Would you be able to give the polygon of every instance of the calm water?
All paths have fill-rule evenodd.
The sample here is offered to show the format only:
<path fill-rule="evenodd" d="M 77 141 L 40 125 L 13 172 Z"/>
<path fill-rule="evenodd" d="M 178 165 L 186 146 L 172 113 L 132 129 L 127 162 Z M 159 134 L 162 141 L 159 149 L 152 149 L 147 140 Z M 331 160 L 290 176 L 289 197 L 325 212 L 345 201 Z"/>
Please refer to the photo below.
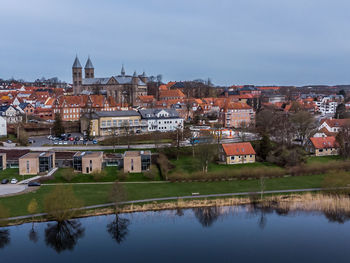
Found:
<path fill-rule="evenodd" d="M 246 207 L 233 208 L 229 207 L 222 208 L 207 208 L 172 211 L 152 212 L 103 216 L 87 218 L 60 224 L 55 222 L 43 223 L 36 223 L 32 230 L 32 224 L 28 224 L 0 229 L 0 262 L 101 262 L 350 262 L 350 223 L 347 216 L 341 215 L 325 215 L 321 213 L 299 213 L 287 214 L 283 211 L 263 211 Z"/>

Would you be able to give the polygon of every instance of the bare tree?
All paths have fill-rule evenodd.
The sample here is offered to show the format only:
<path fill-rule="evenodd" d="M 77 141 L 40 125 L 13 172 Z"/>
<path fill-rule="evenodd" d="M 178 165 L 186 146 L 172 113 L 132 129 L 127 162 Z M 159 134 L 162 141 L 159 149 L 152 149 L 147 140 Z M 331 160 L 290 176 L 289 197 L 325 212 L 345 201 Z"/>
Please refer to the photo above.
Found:
<path fill-rule="evenodd" d="M 111 190 L 109 194 L 109 200 L 113 202 L 115 206 L 115 212 L 118 213 L 119 213 L 121 203 L 127 200 L 127 193 L 123 185 L 119 182 L 115 182 L 113 185 Z"/>
<path fill-rule="evenodd" d="M 124 131 L 125 137 L 126 135 L 127 141 L 128 149 L 130 149 L 130 135 L 132 127 L 131 127 L 129 122 L 128 120 L 124 120 L 122 123 L 122 128 Z"/>
<path fill-rule="evenodd" d="M 291 121 L 293 125 L 293 130 L 295 130 L 297 138 L 301 141 L 301 145 L 304 146 L 308 139 L 316 129 L 316 123 L 314 118 L 309 112 L 305 111 L 300 111 L 291 116 Z"/>

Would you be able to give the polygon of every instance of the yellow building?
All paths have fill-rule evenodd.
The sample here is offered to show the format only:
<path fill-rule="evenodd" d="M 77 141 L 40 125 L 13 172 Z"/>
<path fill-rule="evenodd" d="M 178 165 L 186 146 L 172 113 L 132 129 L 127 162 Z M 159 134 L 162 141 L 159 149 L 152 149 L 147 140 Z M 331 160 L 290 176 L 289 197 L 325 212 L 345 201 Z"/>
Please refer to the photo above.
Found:
<path fill-rule="evenodd" d="M 221 147 L 220 156 L 220 160 L 226 164 L 237 164 L 250 163 L 254 163 L 255 159 L 256 153 L 251 144 L 252 143 L 246 142 L 242 142 L 244 143 L 234 143 L 222 144 Z"/>
<path fill-rule="evenodd" d="M 325 137 L 314 137 L 310 138 L 309 149 L 310 152 L 315 154 L 315 156 L 325 156 L 338 155 L 339 153 L 339 146 L 334 136 L 329 136 Z"/>
<path fill-rule="evenodd" d="M 141 115 L 137 111 L 131 110 L 126 111 L 105 111 L 90 113 L 86 113 L 81 119 L 81 132 L 85 134 L 90 128 L 90 136 L 108 136 L 114 134 L 124 134 L 128 132 L 135 133 L 147 132 L 147 122 L 141 120 Z M 90 122 L 90 127 L 88 126 Z"/>

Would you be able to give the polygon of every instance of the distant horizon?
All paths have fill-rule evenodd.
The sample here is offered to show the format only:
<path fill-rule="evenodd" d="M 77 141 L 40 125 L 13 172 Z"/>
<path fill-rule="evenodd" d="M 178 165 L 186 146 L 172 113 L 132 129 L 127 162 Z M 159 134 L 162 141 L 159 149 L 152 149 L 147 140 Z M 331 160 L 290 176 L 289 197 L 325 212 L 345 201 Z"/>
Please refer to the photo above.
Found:
<path fill-rule="evenodd" d="M 350 8 L 350 2 L 345 0 L 310 0 L 306 2 L 302 0 L 287 1 L 273 0 L 234 0 L 180 0 L 176 1 L 162 0 L 136 1 L 106 0 L 97 1 L 39 0 L 3 0 L 1 5 L 2 13 L 0 20 L 3 38 L 0 44 L 0 76 L 6 79 L 13 77 L 28 80 L 53 76 L 69 83 L 71 82 L 71 66 L 77 53 L 83 67 L 89 54 L 95 67 L 97 77 L 111 76 L 119 73 L 122 63 L 130 75 L 136 70 L 140 74 L 144 69 L 147 75 L 162 74 L 165 81 L 204 79 L 210 78 L 214 84 L 224 86 L 249 84 L 254 85 L 296 86 L 317 85 L 347 85 L 350 81 L 349 67 L 350 53 L 350 18 L 347 12 Z"/>

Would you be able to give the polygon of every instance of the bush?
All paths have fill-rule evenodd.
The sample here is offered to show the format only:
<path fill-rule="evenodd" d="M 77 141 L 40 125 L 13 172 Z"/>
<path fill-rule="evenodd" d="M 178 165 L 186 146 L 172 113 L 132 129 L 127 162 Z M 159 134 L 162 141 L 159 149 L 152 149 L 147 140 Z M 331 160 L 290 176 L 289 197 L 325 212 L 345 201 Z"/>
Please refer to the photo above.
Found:
<path fill-rule="evenodd" d="M 62 177 L 65 181 L 70 182 L 76 177 L 76 175 L 73 169 L 71 168 L 65 168 L 60 170 L 60 173 Z"/>
<path fill-rule="evenodd" d="M 92 176 L 94 181 L 101 181 L 106 175 L 106 171 L 102 170 L 101 172 L 95 172 L 91 173 Z"/>
<path fill-rule="evenodd" d="M 123 181 L 127 179 L 128 175 L 128 174 L 123 171 L 121 171 L 117 174 L 119 175 L 117 176 L 119 180 Z"/>
<path fill-rule="evenodd" d="M 151 165 L 150 170 L 147 171 L 142 174 L 147 178 L 151 180 L 154 180 L 158 174 L 158 169 L 156 165 Z"/>

